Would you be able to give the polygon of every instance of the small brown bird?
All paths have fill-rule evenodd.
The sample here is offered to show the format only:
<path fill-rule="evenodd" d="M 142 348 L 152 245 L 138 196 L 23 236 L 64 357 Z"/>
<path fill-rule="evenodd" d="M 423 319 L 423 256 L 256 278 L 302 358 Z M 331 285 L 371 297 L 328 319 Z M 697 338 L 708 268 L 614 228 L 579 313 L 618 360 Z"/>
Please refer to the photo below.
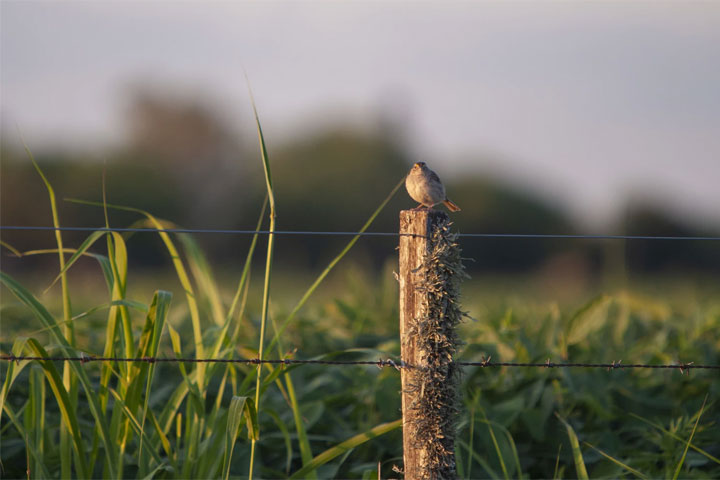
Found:
<path fill-rule="evenodd" d="M 429 168 L 424 162 L 416 162 L 406 177 L 405 186 L 411 198 L 420 203 L 416 209 L 423 207 L 431 208 L 438 203 L 442 203 L 452 212 L 460 211 L 460 208 L 447 198 L 444 186 L 436 173 Z"/>

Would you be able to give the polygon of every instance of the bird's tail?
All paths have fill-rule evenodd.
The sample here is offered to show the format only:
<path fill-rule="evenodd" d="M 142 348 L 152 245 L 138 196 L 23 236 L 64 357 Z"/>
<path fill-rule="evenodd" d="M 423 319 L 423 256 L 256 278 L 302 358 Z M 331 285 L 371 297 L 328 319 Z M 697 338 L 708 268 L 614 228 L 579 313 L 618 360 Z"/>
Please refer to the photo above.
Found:
<path fill-rule="evenodd" d="M 457 212 L 461 210 L 458 206 L 448 199 L 446 198 L 443 202 L 444 205 L 452 212 Z"/>

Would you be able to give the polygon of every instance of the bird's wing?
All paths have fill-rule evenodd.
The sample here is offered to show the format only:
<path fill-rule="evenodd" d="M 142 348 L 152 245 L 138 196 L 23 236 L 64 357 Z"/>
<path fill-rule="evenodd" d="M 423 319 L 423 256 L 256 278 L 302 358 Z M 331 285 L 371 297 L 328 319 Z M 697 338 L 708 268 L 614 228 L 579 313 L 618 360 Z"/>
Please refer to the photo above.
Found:
<path fill-rule="evenodd" d="M 428 172 L 430 179 L 439 183 L 442 183 L 438 176 L 434 171 L 430 170 L 428 170 Z"/>

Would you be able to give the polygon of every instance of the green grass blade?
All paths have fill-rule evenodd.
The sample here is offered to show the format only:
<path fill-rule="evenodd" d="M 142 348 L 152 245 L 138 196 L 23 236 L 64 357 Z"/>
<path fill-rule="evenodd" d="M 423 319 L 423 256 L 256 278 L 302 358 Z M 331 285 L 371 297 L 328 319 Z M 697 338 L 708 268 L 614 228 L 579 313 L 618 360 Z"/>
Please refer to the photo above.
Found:
<path fill-rule="evenodd" d="M 159 465 L 152 471 L 142 478 L 144 480 L 150 480 L 154 478 L 157 473 L 161 470 L 166 470 L 167 468 L 168 467 L 164 464 L 160 464 L 162 465 Z"/>
<path fill-rule="evenodd" d="M 72 445 L 75 451 L 77 474 L 80 478 L 89 478 L 89 468 L 86 462 L 85 449 L 84 441 L 80 432 L 75 406 L 71 400 L 69 393 L 63 384 L 60 374 L 51 361 L 47 360 L 37 361 L 43 370 L 54 395 L 62 417 L 72 439 Z M 49 357 L 44 348 L 34 339 L 29 339 L 27 345 L 34 355 L 41 357 Z"/>
<path fill-rule="evenodd" d="M 572 450 L 573 459 L 575 464 L 577 476 L 580 479 L 586 480 L 589 478 L 580 448 L 578 439 L 572 426 L 564 419 L 560 415 L 556 413 L 557 418 L 565 425 Z"/>
<path fill-rule="evenodd" d="M 229 369 L 226 369 L 221 380 L 220 388 L 216 393 L 217 399 L 207 418 L 207 423 L 208 427 L 205 432 L 205 437 L 201 444 L 200 453 L 200 459 L 197 470 L 197 476 L 200 478 L 217 478 L 222 474 L 223 468 L 223 462 L 226 457 L 224 449 L 229 426 L 229 409 L 223 408 L 224 383 L 229 373 Z M 218 455 L 218 452 L 223 452 L 223 455 Z"/>
<path fill-rule="evenodd" d="M 516 473 L 516 478 L 523 480 L 522 470 L 515 442 L 511 434 L 507 429 L 503 427 L 503 430 L 506 435 L 509 444 L 512 452 L 515 463 Z"/>
<path fill-rule="evenodd" d="M 15 256 L 20 257 L 22 256 L 22 252 L 12 246 L 6 242 L 1 240 L 0 241 L 0 246 L 4 247 L 12 252 Z"/>
<path fill-rule="evenodd" d="M 312 461 L 312 452 L 300 409 L 296 396 L 290 373 L 285 375 L 288 395 L 298 436 L 298 440 L 303 466 L 309 465 Z M 306 478 L 313 479 L 317 478 L 315 471 L 309 471 Z"/>
<path fill-rule="evenodd" d="M 31 369 L 29 379 L 29 399 L 25 413 L 26 425 L 25 423 L 26 431 L 30 433 L 26 438 L 34 444 L 36 450 L 42 452 L 46 451 L 44 443 L 44 434 L 47 428 L 46 423 L 46 389 L 42 371 L 38 369 Z M 34 459 L 30 468 L 32 472 L 42 471 L 43 462 Z"/>
<path fill-rule="evenodd" d="M 109 357 L 120 355 L 126 356 L 129 358 L 133 356 L 134 344 L 129 313 L 126 307 L 114 306 L 109 309 L 107 319 L 107 326 L 105 330 L 105 344 L 102 356 Z M 110 289 L 111 303 L 124 301 L 127 273 L 127 254 L 124 241 L 116 231 L 107 236 L 109 279 L 106 280 Z M 109 397 L 108 388 L 112 374 L 113 365 L 109 363 L 103 363 L 100 375 L 100 392 L 99 396 L 102 413 L 106 412 Z M 125 346 L 124 351 L 116 351 L 116 339 L 119 329 L 118 324 L 122 329 L 122 340 Z M 118 367 L 126 382 L 129 380 L 127 376 L 129 369 L 126 364 L 120 364 Z M 119 420 L 117 414 L 115 418 Z"/>
<path fill-rule="evenodd" d="M 684 442 L 685 440 L 681 437 L 657 424 L 650 421 L 634 413 L 630 412 L 629 415 L 657 429 L 666 435 L 676 440 Z M 709 459 L 715 463 L 720 464 L 720 459 L 710 454 L 691 443 L 690 448 Z"/>
<path fill-rule="evenodd" d="M 608 317 L 608 310 L 614 301 L 613 298 L 607 295 L 601 295 L 589 301 L 573 314 L 568 321 L 565 331 L 565 340 L 569 346 L 587 339 L 605 323 Z"/>
<path fill-rule="evenodd" d="M 24 148 L 34 167 L 40 176 L 48 192 L 52 215 L 53 225 L 55 228 L 55 235 L 58 251 L 60 271 L 63 272 L 65 268 L 65 261 L 61 231 L 59 230 L 60 224 L 55 193 L 54 189 L 42 170 L 37 163 L 28 146 L 24 143 Z M 71 306 L 66 274 L 61 272 L 61 278 L 63 306 L 64 317 L 67 322 L 71 319 Z M 71 344 L 75 344 L 72 335 L 72 323 L 68 323 L 66 327 L 66 337 Z"/>
<path fill-rule="evenodd" d="M 265 408 L 264 413 L 270 416 L 273 420 L 278 429 L 281 433 L 283 437 L 284 442 L 286 451 L 285 468 L 285 474 L 288 475 L 290 470 L 292 459 L 293 451 L 292 447 L 292 443 L 289 431 L 277 413 L 273 410 Z"/>
<path fill-rule="evenodd" d="M 487 473 L 487 478 L 500 478 L 499 474 L 493 469 L 490 466 L 487 461 L 482 458 L 477 452 L 469 448 L 469 444 L 463 441 L 458 439 L 458 444 L 463 447 L 467 451 L 469 456 L 473 458 Z"/>
<path fill-rule="evenodd" d="M 109 260 L 106 256 L 88 252 L 85 252 L 83 255 L 91 257 L 95 259 L 99 262 L 108 286 L 111 286 L 112 282 L 112 275 L 110 267 Z M 19 256 L 26 256 L 42 254 L 57 253 L 59 249 L 38 249 L 24 252 L 21 252 Z M 74 254 L 78 249 L 64 248 L 64 252 Z"/>
<path fill-rule="evenodd" d="M 559 476 L 560 455 L 562 448 L 562 443 L 560 443 L 558 448 L 558 452 L 556 458 L 556 459 L 553 476 L 552 475 L 553 480 L 561 478 Z"/>
<path fill-rule="evenodd" d="M 172 397 L 176 399 L 180 403 L 189 392 L 190 396 L 190 401 L 193 402 L 195 409 L 199 411 L 203 410 L 203 401 L 202 396 L 195 380 L 197 376 L 197 369 L 188 374 L 184 363 L 177 363 L 184 380 L 182 384 L 178 386 Z M 182 357 L 182 353 L 179 333 L 168 323 L 168 328 L 174 353 L 178 358 Z M 162 423 L 168 426 L 172 419 L 174 412 L 172 414 L 164 409 L 161 418 L 165 420 Z M 173 409 L 179 408 L 179 403 L 171 402 L 166 405 Z"/>
<path fill-rule="evenodd" d="M 55 341 L 69 349 L 70 345 L 64 337 L 62 332 L 59 328 L 55 319 L 35 297 L 26 289 L 9 275 L 0 271 L 0 281 L 23 303 L 31 309 L 31 310 L 51 334 Z"/>
<path fill-rule="evenodd" d="M 680 474 L 681 469 L 687 455 L 688 450 L 694 436 L 701 417 L 704 411 L 708 396 L 706 395 L 702 405 L 698 414 L 690 436 L 687 441 L 684 449 L 683 454 L 678 464 L 674 473 L 673 480 L 677 480 Z"/>
<path fill-rule="evenodd" d="M 78 320 L 91 315 L 99 311 L 110 308 L 114 306 L 124 306 L 138 311 L 147 314 L 148 310 L 148 306 L 142 302 L 124 299 L 110 302 L 105 304 L 98 305 L 73 316 L 73 320 Z"/>
<path fill-rule="evenodd" d="M 108 388 L 109 392 L 111 393 L 121 410 L 126 419 L 129 421 L 129 424 L 141 440 L 139 449 L 139 453 L 147 452 L 155 461 L 157 465 L 162 465 L 164 462 L 157 452 L 159 445 L 153 444 L 146 434 L 139 420 L 135 416 L 132 411 L 125 402 L 120 394 L 114 388 Z M 143 443 L 150 446 L 146 446 L 143 450 Z"/>
<path fill-rule="evenodd" d="M 125 211 L 135 212 L 146 217 L 149 226 L 156 229 L 168 252 L 173 263 L 178 278 L 185 292 L 187 302 L 192 322 L 196 354 L 196 358 L 204 358 L 204 350 L 202 342 L 202 331 L 199 311 L 192 283 L 180 255 L 169 234 L 163 230 L 175 226 L 169 222 L 159 220 L 154 216 L 148 212 L 137 208 L 111 204 L 74 199 L 65 199 L 68 201 L 80 204 L 103 207 Z M 198 368 L 201 372 L 198 381 L 202 386 L 204 379 L 204 364 L 198 364 Z"/>
<path fill-rule="evenodd" d="M 5 373 L 5 377 L 2 388 L 0 391 L 0 412 L 2 412 L 8 394 L 15 380 L 25 367 L 29 365 L 32 361 L 24 360 L 25 361 L 9 362 L 5 362 L 7 366 L 7 370 Z M 28 339 L 24 337 L 15 339 L 11 352 L 14 356 L 22 356 Z M 0 420 L 3 418 L 0 414 Z"/>
<path fill-rule="evenodd" d="M 186 409 L 186 429 L 184 437 L 185 450 L 186 454 L 180 475 L 183 478 L 192 478 L 199 477 L 198 473 L 198 463 L 200 459 L 198 455 L 200 450 L 201 436 L 203 428 L 203 422 L 195 408 L 190 405 Z"/>
<path fill-rule="evenodd" d="M 238 303 L 243 293 L 247 294 L 251 266 L 259 234 L 253 235 L 250 247 L 246 257 L 244 266 L 239 283 L 228 311 L 221 330 L 217 336 L 210 354 L 212 358 L 218 358 L 224 345 L 233 344 L 237 337 L 240 331 L 239 321 L 244 312 L 245 302 L 245 298 L 243 298 L 238 315 L 238 322 L 235 323 L 235 328 L 231 338 L 228 338 L 227 333 L 233 320 Z M 267 197 L 266 195 L 255 230 L 260 230 L 267 205 Z M 220 365 L 211 366 L 209 377 L 213 375 Z M 228 355 L 231 355 L 232 349 L 228 349 Z M 230 368 L 229 364 L 226 368 Z"/>
<path fill-rule="evenodd" d="M 54 318 L 36 298 L 25 288 L 4 272 L 0 272 L 0 280 L 20 301 L 24 303 L 41 322 L 47 327 L 49 332 L 64 354 L 71 356 L 76 352 L 62 334 Z M 116 449 L 110 438 L 106 420 L 101 410 L 97 395 L 93 386 L 89 380 L 83 366 L 76 362 L 66 362 L 74 372 L 85 392 L 92 415 L 98 425 L 101 438 L 107 457 L 107 466 L 111 477 L 117 472 L 115 460 L 112 454 Z"/>
<path fill-rule="evenodd" d="M 120 301 L 124 300 L 126 292 L 128 263 L 127 249 L 123 238 L 118 232 L 111 232 L 108 236 L 107 248 L 113 280 L 112 301 Z M 127 308 L 121 305 L 116 308 L 111 306 L 111 315 L 116 312 L 118 313 L 121 321 L 124 345 L 124 355 L 129 358 L 133 356 L 135 351 L 131 320 Z"/>
<path fill-rule="evenodd" d="M 65 268 L 65 259 L 63 245 L 62 234 L 59 229 L 60 223 L 54 189 L 35 159 L 27 144 L 23 142 L 25 150 L 33 165 L 40 176 L 47 190 L 51 209 L 53 225 L 55 229 L 55 237 L 58 250 L 59 268 L 62 273 Z M 75 345 L 75 336 L 72 318 L 72 309 L 66 272 L 60 274 L 61 282 L 63 313 L 64 320 L 63 329 L 65 337 L 71 345 Z M 70 476 L 71 466 L 70 450 L 67 425 L 60 424 L 61 475 L 64 479 Z M 76 381 L 72 377 L 70 368 L 66 362 L 63 368 L 63 382 L 70 395 L 70 399 L 75 403 L 76 399 Z"/>
<path fill-rule="evenodd" d="M 138 358 L 146 357 L 151 358 L 157 356 L 160 339 L 170 307 L 172 296 L 171 292 L 161 291 L 156 291 L 146 318 L 146 323 L 139 341 Z M 136 411 L 139 406 L 142 394 L 143 383 L 145 388 L 144 393 L 143 416 L 140 427 L 143 432 L 149 405 L 150 390 L 152 384 L 155 367 L 155 363 L 135 363 L 131 369 L 131 382 L 128 389 L 126 402 L 130 411 Z M 139 449 L 142 461 L 143 447 L 143 438 L 142 436 Z M 141 469 L 141 474 L 150 469 Z"/>
<path fill-rule="evenodd" d="M 507 467 L 504 460 L 504 456 L 500 448 L 496 437 L 494 431 L 492 424 L 488 419 L 484 410 L 482 407 L 478 405 L 479 410 L 483 416 L 483 422 L 486 423 L 491 439 L 505 479 L 510 479 Z"/>
<path fill-rule="evenodd" d="M 187 380 L 177 386 L 163 407 L 157 420 L 162 427 L 161 431 L 166 435 L 169 433 L 181 407 L 184 400 L 190 391 L 190 388 L 187 383 L 192 381 L 189 375 Z"/>
<path fill-rule="evenodd" d="M 637 470 L 631 467 L 617 459 L 611 456 L 602 450 L 598 448 L 587 442 L 582 442 L 586 445 L 596 451 L 609 460 L 639 478 L 645 479 L 649 478 Z"/>
<path fill-rule="evenodd" d="M 210 354 L 212 358 L 219 358 L 222 347 L 229 345 L 235 345 L 240 332 L 240 321 L 244 313 L 249 283 L 251 266 L 259 234 L 253 235 L 250 247 L 247 254 L 240 280 L 232 301 L 222 328 L 216 338 L 215 343 Z M 264 217 L 268 201 L 266 197 L 262 207 L 255 230 L 260 230 Z M 237 315 L 237 320 L 231 338 L 228 338 L 227 333 L 233 321 L 236 309 L 242 295 L 242 301 Z M 212 377 L 217 369 L 224 368 L 226 372 L 233 367 L 230 365 L 214 365 L 210 367 L 209 377 Z M 232 355 L 232 348 L 227 348 L 227 355 Z M 218 403 L 222 398 L 218 397 Z"/>
<path fill-rule="evenodd" d="M 290 478 L 295 479 L 306 478 L 309 473 L 313 472 L 319 467 L 351 449 L 355 448 L 388 432 L 402 427 L 402 418 L 395 421 L 378 425 L 367 431 L 354 436 L 330 448 L 313 458 L 311 462 L 304 466 L 293 474 Z"/>
<path fill-rule="evenodd" d="M 467 463 L 466 472 L 467 477 L 471 478 L 472 458 L 473 447 L 474 439 L 474 434 L 475 414 L 480 398 L 480 390 L 477 390 L 473 397 L 471 401 L 470 412 L 469 434 L 468 447 L 467 449 L 469 454 L 468 455 Z"/>
<path fill-rule="evenodd" d="M 215 324 L 220 326 L 225 323 L 225 314 L 219 291 L 210 266 L 206 257 L 192 236 L 183 233 L 178 235 L 179 240 L 183 245 L 189 267 L 192 273 L 198 288 L 198 292 L 202 292 L 210 307 L 210 311 Z"/>
<path fill-rule="evenodd" d="M 258 138 L 261 150 L 261 154 L 265 177 L 267 193 L 271 211 L 271 217 L 274 217 L 275 206 L 275 202 L 272 177 L 271 172 L 269 158 L 266 147 L 265 141 L 254 98 L 251 89 L 249 93 L 257 130 Z M 249 80 L 248 82 L 248 89 L 249 87 Z"/>
<path fill-rule="evenodd" d="M 168 438 L 161 425 L 151 410 L 148 410 L 148 417 L 154 426 L 154 430 L 153 434 L 158 436 L 158 438 L 167 458 L 172 461 L 173 455 L 172 447 Z M 173 468 L 176 469 L 176 465 L 173 465 Z M 153 445 L 157 442 L 152 442 Z"/>
<path fill-rule="evenodd" d="M 393 197 L 398 190 L 404 183 L 404 177 L 391 191 L 376 210 L 372 214 L 359 231 L 359 234 L 354 236 L 338 255 L 334 258 L 306 291 L 277 331 L 268 348 L 272 349 L 278 341 L 280 337 L 299 311 L 322 282 L 339 261 L 343 258 L 359 239 L 361 234 L 365 232 Z"/>
<path fill-rule="evenodd" d="M 107 234 L 107 232 L 101 231 L 94 231 L 87 237 L 75 251 L 62 268 L 60 272 L 46 289 L 43 293 L 47 293 L 55 284 L 69 269 L 81 256 L 85 254 L 90 247 L 101 237 Z"/>
<path fill-rule="evenodd" d="M 33 472 L 37 478 L 51 478 L 52 476 L 47 469 L 45 464 L 46 458 L 46 453 L 35 448 L 35 444 L 29 441 L 26 445 L 32 458 L 39 470 L 40 471 Z M 15 427 L 22 438 L 28 438 L 29 434 L 25 429 L 22 422 L 18 419 L 16 414 L 9 405 L 4 405 L 2 410 L 0 412 L 4 412 Z"/>
<path fill-rule="evenodd" d="M 270 287 L 273 258 L 275 232 L 276 209 L 269 158 L 260 121 L 252 92 L 250 90 L 250 95 L 260 146 L 262 161 L 266 183 L 267 195 L 270 209 L 269 218 L 269 231 L 268 240 L 262 305 L 260 333 L 258 355 L 260 359 L 264 359 L 264 341 L 270 297 Z M 257 371 L 255 400 L 255 404 L 258 414 L 260 410 L 260 392 L 262 369 L 262 364 L 257 364 Z M 256 438 L 251 441 L 251 457 L 249 471 L 249 478 L 252 480 L 255 456 Z"/>
<path fill-rule="evenodd" d="M 251 265 L 259 234 L 255 233 L 252 238 L 251 244 L 247 255 L 239 283 L 229 309 L 228 312 L 228 318 L 232 318 L 234 314 L 243 291 L 245 290 L 245 286 L 250 273 Z M 255 229 L 257 232 L 261 228 L 264 218 L 268 203 L 268 197 L 266 194 Z"/>
<path fill-rule="evenodd" d="M 224 479 L 229 479 L 230 473 L 230 466 L 236 439 L 239 433 L 244 419 L 248 430 L 248 437 L 252 439 L 257 438 L 258 432 L 257 414 L 252 399 L 244 396 L 233 396 L 230 403 L 224 449 L 225 455 L 222 470 Z"/>

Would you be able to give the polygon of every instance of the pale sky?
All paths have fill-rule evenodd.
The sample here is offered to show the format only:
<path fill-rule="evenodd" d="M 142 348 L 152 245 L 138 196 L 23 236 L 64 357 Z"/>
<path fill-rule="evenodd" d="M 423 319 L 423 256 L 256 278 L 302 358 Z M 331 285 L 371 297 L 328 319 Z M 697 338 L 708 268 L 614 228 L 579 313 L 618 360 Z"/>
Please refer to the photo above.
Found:
<path fill-rule="evenodd" d="M 39 150 L 57 145 L 85 149 L 122 142 L 122 115 L 129 85 L 147 81 L 189 95 L 199 95 L 221 108 L 238 132 L 248 133 L 250 110 L 243 69 L 248 72 L 269 143 L 277 145 L 308 131 L 309 125 L 333 121 L 340 115 L 365 126 L 377 120 L 378 109 L 396 113 L 407 122 L 407 138 L 414 154 L 448 177 L 470 171 L 485 173 L 544 195 L 593 227 L 603 229 L 630 196 L 648 196 L 676 214 L 692 217 L 696 223 L 720 227 L 720 2 L 256 2 L 20 2 L 1 0 L 1 104 L 3 141 L 14 142 L 18 125 L 30 147 Z"/>

